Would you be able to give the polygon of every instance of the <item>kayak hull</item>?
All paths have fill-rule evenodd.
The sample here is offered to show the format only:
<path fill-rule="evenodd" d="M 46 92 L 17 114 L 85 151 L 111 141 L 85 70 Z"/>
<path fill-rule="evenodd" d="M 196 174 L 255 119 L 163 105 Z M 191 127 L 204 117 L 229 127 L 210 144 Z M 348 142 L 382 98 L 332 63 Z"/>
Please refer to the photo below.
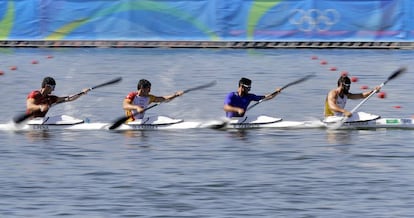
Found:
<path fill-rule="evenodd" d="M 261 115 L 259 116 L 249 116 L 238 118 L 227 119 L 213 125 L 213 129 L 245 129 L 268 128 L 279 128 L 283 129 L 288 128 L 299 128 L 297 129 L 306 128 L 317 128 L 324 127 L 324 124 L 318 121 L 286 121 L 281 118 L 272 117 L 268 116 Z"/>
<path fill-rule="evenodd" d="M 83 120 L 79 119 L 66 115 L 62 115 L 58 116 L 49 117 L 41 118 L 35 118 L 23 124 L 7 123 L 9 124 L 0 124 L 0 130 L 30 131 L 31 130 L 59 130 L 63 129 L 68 130 L 108 130 L 112 123 L 88 123 Z M 200 122 L 185 121 L 181 119 L 175 119 L 164 116 L 154 116 L 150 117 L 147 117 L 143 119 L 134 121 L 127 124 L 123 124 L 115 130 L 147 130 L 170 129 L 184 129 L 199 128 L 202 123 Z"/>
<path fill-rule="evenodd" d="M 357 113 L 344 121 L 337 129 L 376 129 L 380 128 L 395 129 L 414 129 L 414 120 L 409 118 L 381 118 L 380 116 L 367 113 L 363 112 L 357 112 Z M 334 116 L 326 118 L 321 122 L 329 129 L 331 125 L 336 125 L 337 122 L 340 122 L 343 117 L 337 117 Z"/>
<path fill-rule="evenodd" d="M 311 121 L 286 121 L 281 118 L 270 117 L 261 115 L 262 116 L 252 116 L 233 119 L 227 119 L 204 121 L 185 121 L 181 119 L 175 119 L 164 116 L 156 116 L 124 124 L 118 127 L 115 131 L 135 130 L 158 130 L 191 129 L 201 128 L 227 130 L 236 130 L 264 128 L 289 129 L 318 128 L 325 129 L 329 129 L 327 123 L 319 120 Z M 4 124 L 0 124 L 0 130 L 25 131 L 48 130 L 108 130 L 112 123 L 91 123 L 65 115 L 60 116 L 34 119 L 22 124 L 16 124 L 12 122 Z M 389 129 L 414 129 L 414 119 L 406 118 L 382 118 L 373 115 L 360 113 L 359 116 L 362 120 L 354 119 L 349 119 L 341 125 L 340 129 L 378 129 L 382 128 Z M 363 119 L 368 117 L 374 119 Z"/>
<path fill-rule="evenodd" d="M 379 119 L 367 121 L 353 122 L 345 122 L 342 127 L 338 128 L 341 129 L 379 129 L 383 128 L 388 129 L 414 129 L 414 121 L 413 119 L 405 118 L 379 118 Z"/>

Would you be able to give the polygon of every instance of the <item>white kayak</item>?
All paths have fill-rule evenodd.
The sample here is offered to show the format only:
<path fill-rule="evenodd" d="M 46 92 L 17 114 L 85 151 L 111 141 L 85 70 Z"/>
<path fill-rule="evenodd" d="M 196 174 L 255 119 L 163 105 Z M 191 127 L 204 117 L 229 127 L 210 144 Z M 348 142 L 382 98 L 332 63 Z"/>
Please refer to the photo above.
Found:
<path fill-rule="evenodd" d="M 259 116 L 248 116 L 239 118 L 204 121 L 185 121 L 181 119 L 176 119 L 165 116 L 152 116 L 126 124 L 123 124 L 116 129 L 121 131 L 126 130 L 155 130 L 207 128 L 216 129 L 245 129 L 268 128 L 293 129 L 314 128 L 325 128 L 329 125 L 338 121 L 341 117 L 328 117 L 322 121 L 318 120 L 314 121 L 286 121 L 280 118 L 261 115 Z M 53 130 L 57 129 L 78 130 L 108 130 L 112 123 L 102 123 L 100 122 L 92 123 L 66 115 L 61 115 L 42 118 L 35 118 L 21 124 L 16 124 L 12 122 L 4 124 L 0 124 L 0 130 L 9 130 L 13 131 L 28 130 Z M 405 129 L 414 129 L 414 119 L 406 118 L 381 118 L 380 116 L 362 112 L 358 112 L 344 122 L 339 129 L 373 129 L 382 128 Z"/>
<path fill-rule="evenodd" d="M 267 128 L 299 128 L 297 129 L 305 128 L 317 128 L 324 127 L 323 123 L 316 121 L 286 121 L 281 118 L 274 117 L 262 115 L 257 116 L 247 116 L 238 118 L 238 117 L 233 118 L 229 119 L 224 119 L 221 121 L 216 121 L 216 123 L 210 122 L 210 124 L 205 126 L 215 129 L 244 129 Z"/>
<path fill-rule="evenodd" d="M 186 129 L 199 128 L 202 124 L 201 122 L 191 121 L 185 121 L 182 119 L 176 119 L 165 116 L 152 116 L 148 117 L 145 117 L 126 124 L 123 124 L 119 127 L 115 129 L 118 130 L 147 130 L 168 129 Z M 109 128 L 110 125 L 109 125 L 105 128 Z"/>
<path fill-rule="evenodd" d="M 338 126 L 338 129 L 376 129 L 380 128 L 395 129 L 414 129 L 414 120 L 410 118 L 381 118 L 380 116 L 364 112 L 356 112 L 349 118 L 340 126 Z M 322 121 L 327 128 L 339 122 L 344 117 L 336 116 L 330 116 L 332 117 L 327 117 Z"/>
<path fill-rule="evenodd" d="M 55 116 L 40 118 L 35 118 L 21 124 L 16 124 L 11 122 L 6 124 L 0 124 L 0 130 L 51 130 L 59 129 L 78 130 L 108 130 L 112 123 L 93 123 L 85 122 L 84 120 L 75 118 L 71 116 L 65 115 L 58 115 L 60 116 Z M 175 119 L 165 116 L 150 116 L 142 119 L 136 120 L 127 124 L 123 124 L 115 130 L 146 130 L 169 129 L 185 129 L 198 128 L 202 126 L 202 122 L 185 121 L 181 119 Z"/>
<path fill-rule="evenodd" d="M 43 117 L 39 117 L 31 119 L 26 122 L 20 124 L 16 124 L 12 122 L 11 122 L 7 124 L 0 124 L 0 130 L 38 130 L 61 129 L 65 129 L 70 128 L 76 125 L 80 125 L 84 123 L 85 122 L 84 120 L 75 118 L 71 116 L 65 115 L 58 115 L 60 116 Z"/>

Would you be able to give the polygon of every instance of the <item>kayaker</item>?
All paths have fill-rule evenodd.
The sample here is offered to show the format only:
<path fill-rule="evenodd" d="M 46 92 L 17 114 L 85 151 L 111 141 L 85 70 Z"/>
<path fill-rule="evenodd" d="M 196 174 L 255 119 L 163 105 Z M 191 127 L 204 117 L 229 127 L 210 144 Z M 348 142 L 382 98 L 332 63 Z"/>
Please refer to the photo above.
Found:
<path fill-rule="evenodd" d="M 123 108 L 126 112 L 126 116 L 130 118 L 126 121 L 128 122 L 132 121 L 136 119 L 142 119 L 144 116 L 144 112 L 148 105 L 152 103 L 168 101 L 173 99 L 176 97 L 180 96 L 185 92 L 181 91 L 178 91 L 173 94 L 165 96 L 157 96 L 150 94 L 151 88 L 151 83 L 145 79 L 140 79 L 137 85 L 137 91 L 130 92 L 123 101 Z M 137 112 L 132 112 L 135 110 Z"/>
<path fill-rule="evenodd" d="M 330 90 L 326 98 L 325 103 L 324 117 L 333 116 L 342 116 L 351 117 L 352 113 L 344 108 L 348 99 L 362 99 L 367 97 L 373 92 L 378 92 L 382 87 L 378 86 L 374 89 L 370 91 L 355 94 L 349 92 L 351 84 L 351 81 L 349 77 L 345 75 L 341 75 L 337 82 L 337 88 Z"/>
<path fill-rule="evenodd" d="M 243 117 L 245 113 L 247 108 L 251 101 L 259 101 L 263 99 L 269 100 L 275 97 L 281 90 L 279 87 L 273 95 L 271 94 L 261 95 L 257 95 L 250 93 L 252 81 L 248 78 L 242 77 L 239 81 L 238 88 L 236 92 L 230 92 L 226 97 L 224 103 L 224 110 L 226 113 L 226 117 L 230 118 L 235 117 Z"/>
<path fill-rule="evenodd" d="M 31 114 L 31 117 L 44 117 L 47 113 L 52 104 L 61 103 L 76 100 L 82 95 L 87 93 L 90 89 L 84 89 L 81 95 L 59 97 L 51 94 L 55 89 L 56 83 L 53 77 L 45 77 L 42 82 L 40 90 L 35 90 L 30 92 L 27 97 L 26 104 L 26 114 Z"/>

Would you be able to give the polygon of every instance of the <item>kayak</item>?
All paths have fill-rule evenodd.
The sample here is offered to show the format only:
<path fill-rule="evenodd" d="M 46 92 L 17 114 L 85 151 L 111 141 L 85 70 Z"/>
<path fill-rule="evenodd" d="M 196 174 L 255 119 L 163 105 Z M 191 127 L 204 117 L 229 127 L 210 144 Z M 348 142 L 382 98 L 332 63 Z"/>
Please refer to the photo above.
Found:
<path fill-rule="evenodd" d="M 157 130 L 190 129 L 201 128 L 225 130 L 238 130 L 264 128 L 294 129 L 313 128 L 329 129 L 328 126 L 342 119 L 342 117 L 328 117 L 323 120 L 303 121 L 287 121 L 280 118 L 262 115 L 257 116 L 248 116 L 230 119 L 226 118 L 217 120 L 199 121 L 185 121 L 182 119 L 176 119 L 165 116 L 151 116 L 125 124 L 120 125 L 115 131 L 133 130 Z M 4 124 L 0 124 L 0 130 L 22 131 L 63 129 L 66 130 L 108 130 L 112 123 L 95 122 L 93 123 L 66 115 L 61 115 L 42 118 L 35 118 L 21 124 L 16 124 L 12 122 Z M 414 119 L 408 118 L 381 118 L 380 116 L 363 112 L 357 112 L 343 123 L 339 129 L 376 129 L 380 128 L 395 129 L 414 129 Z"/>
<path fill-rule="evenodd" d="M 247 116 L 238 118 L 224 119 L 220 122 L 216 122 L 215 124 L 210 124 L 210 128 L 217 129 L 246 129 L 267 128 L 295 128 L 299 129 L 304 128 L 317 128 L 324 127 L 324 124 L 318 121 L 286 121 L 281 118 L 274 117 L 263 115 L 257 116 Z"/>
<path fill-rule="evenodd" d="M 259 116 L 248 116 L 240 118 L 235 118 L 214 122 L 216 123 L 210 123 L 210 128 L 217 129 L 243 129 L 266 128 L 293 129 L 316 128 L 329 129 L 330 125 L 335 124 L 343 118 L 335 116 L 325 118 L 324 120 L 294 121 L 286 121 L 281 118 L 277 118 L 268 116 L 261 115 Z M 392 129 L 414 129 L 414 119 L 406 118 L 381 118 L 380 116 L 364 112 L 358 112 L 353 114 L 353 116 L 347 119 L 338 129 L 373 129 L 373 130 L 381 128 Z"/>
<path fill-rule="evenodd" d="M 76 118 L 66 115 L 60 115 L 58 116 L 53 116 L 49 117 L 37 118 L 32 119 L 25 123 L 19 124 L 12 123 L 4 124 L 0 124 L 0 130 L 16 130 L 21 131 L 28 130 L 53 130 L 57 129 L 74 130 L 108 130 L 112 123 L 89 123 L 84 120 Z M 123 124 L 115 130 L 146 130 L 169 129 L 185 129 L 198 128 L 203 124 L 200 122 L 194 122 L 192 121 L 188 122 L 181 119 L 175 119 L 165 116 L 151 116 L 136 120 L 127 124 Z"/>
<path fill-rule="evenodd" d="M 199 128 L 202 124 L 201 122 L 191 121 L 185 121 L 182 119 L 176 119 L 165 116 L 152 116 L 148 117 L 144 117 L 143 119 L 139 119 L 132 122 L 126 123 L 128 124 L 123 124 L 117 128 L 115 129 L 118 130 L 146 130 L 169 129 L 186 129 Z M 107 129 L 112 125 L 107 125 L 106 128 Z"/>
<path fill-rule="evenodd" d="M 395 129 L 414 129 L 414 120 L 410 118 L 382 118 L 378 115 L 376 115 L 364 112 L 356 112 L 342 124 L 338 129 L 376 129 L 380 128 Z M 321 121 L 328 128 L 341 120 L 344 117 L 334 116 L 330 116 Z"/>
<path fill-rule="evenodd" d="M 414 120 L 410 118 L 378 118 L 380 119 L 364 121 L 346 122 L 338 129 L 392 129 L 414 129 Z"/>
<path fill-rule="evenodd" d="M 85 121 L 84 120 L 75 118 L 71 116 L 65 115 L 60 115 L 58 116 L 42 117 L 38 117 L 31 119 L 24 123 L 20 124 L 11 123 L 5 124 L 1 124 L 0 127 L 1 130 L 38 130 L 61 129 L 65 129 L 78 125 L 85 123 Z"/>

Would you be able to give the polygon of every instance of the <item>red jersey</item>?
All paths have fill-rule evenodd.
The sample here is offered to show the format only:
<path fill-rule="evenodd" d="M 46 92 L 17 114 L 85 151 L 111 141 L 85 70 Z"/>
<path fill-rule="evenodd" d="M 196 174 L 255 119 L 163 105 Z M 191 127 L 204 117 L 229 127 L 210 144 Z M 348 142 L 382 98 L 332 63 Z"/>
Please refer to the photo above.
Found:
<path fill-rule="evenodd" d="M 27 97 L 27 99 L 29 99 L 31 98 L 35 100 L 34 103 L 37 104 L 48 104 L 49 106 L 57 102 L 58 98 L 57 96 L 53 95 L 43 96 L 40 91 L 36 90 L 31 92 L 30 92 Z M 33 117 L 44 117 L 48 111 L 48 110 L 42 112 L 39 110 L 33 112 Z M 26 113 L 29 114 L 32 112 L 28 110 L 27 109 Z"/>

